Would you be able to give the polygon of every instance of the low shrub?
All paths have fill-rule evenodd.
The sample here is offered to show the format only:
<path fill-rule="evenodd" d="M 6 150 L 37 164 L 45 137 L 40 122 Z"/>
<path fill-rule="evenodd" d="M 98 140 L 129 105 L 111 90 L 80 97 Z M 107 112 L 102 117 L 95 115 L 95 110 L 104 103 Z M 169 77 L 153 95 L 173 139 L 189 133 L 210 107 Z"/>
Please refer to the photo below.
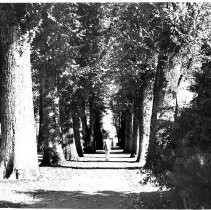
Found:
<path fill-rule="evenodd" d="M 197 153 L 187 158 L 178 158 L 175 160 L 174 167 L 173 171 L 168 174 L 169 180 L 175 187 L 177 193 L 181 198 L 183 202 L 185 208 L 211 208 L 211 175 L 210 177 L 211 171 L 211 154 L 207 153 Z"/>

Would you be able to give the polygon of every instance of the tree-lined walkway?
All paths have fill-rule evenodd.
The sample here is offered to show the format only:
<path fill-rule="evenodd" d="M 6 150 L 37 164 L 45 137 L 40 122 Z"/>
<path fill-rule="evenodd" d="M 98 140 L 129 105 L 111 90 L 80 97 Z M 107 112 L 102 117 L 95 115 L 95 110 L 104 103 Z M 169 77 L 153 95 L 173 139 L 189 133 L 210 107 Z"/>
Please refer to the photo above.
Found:
<path fill-rule="evenodd" d="M 145 177 L 137 167 L 137 163 L 133 162 L 133 158 L 129 158 L 129 154 L 121 153 L 121 150 L 112 150 L 110 161 L 106 163 L 103 151 L 99 151 L 95 154 L 85 154 L 85 157 L 81 158 L 79 162 L 68 162 L 67 167 L 41 167 L 40 169 L 41 175 L 37 181 L 6 181 L 0 182 L 0 207 L 50 208 L 134 208 L 161 208 L 170 207 L 170 201 L 165 197 L 169 194 L 165 192 L 159 192 L 158 188 L 149 183 L 143 185 L 139 182 Z"/>

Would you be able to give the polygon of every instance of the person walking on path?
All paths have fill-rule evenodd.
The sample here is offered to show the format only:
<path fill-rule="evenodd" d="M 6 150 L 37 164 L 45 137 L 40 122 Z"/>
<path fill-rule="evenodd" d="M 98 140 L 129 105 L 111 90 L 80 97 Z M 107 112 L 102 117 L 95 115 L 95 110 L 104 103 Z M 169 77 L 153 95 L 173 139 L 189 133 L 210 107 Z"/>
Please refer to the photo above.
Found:
<path fill-rule="evenodd" d="M 108 137 L 108 135 L 105 135 L 104 138 L 103 144 L 103 148 L 105 151 L 106 162 L 107 161 L 109 161 L 109 157 L 111 149 L 111 141 Z"/>

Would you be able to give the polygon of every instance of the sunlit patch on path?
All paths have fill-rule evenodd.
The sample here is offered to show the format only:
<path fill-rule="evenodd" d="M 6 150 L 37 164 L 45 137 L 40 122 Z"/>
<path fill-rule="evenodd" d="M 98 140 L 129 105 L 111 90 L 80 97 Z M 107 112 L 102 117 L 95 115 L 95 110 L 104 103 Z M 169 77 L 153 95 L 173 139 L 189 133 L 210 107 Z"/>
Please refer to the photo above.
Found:
<path fill-rule="evenodd" d="M 138 163 L 136 162 L 136 158 L 130 158 L 130 154 L 123 153 L 123 151 L 121 150 L 112 150 L 111 152 L 109 161 L 106 161 L 105 156 L 105 154 L 103 150 L 99 150 L 94 154 L 84 154 L 84 157 L 81 157 L 78 162 L 70 161 L 68 162 L 67 167 L 73 168 L 88 169 L 137 169 L 141 168 L 140 163 Z"/>

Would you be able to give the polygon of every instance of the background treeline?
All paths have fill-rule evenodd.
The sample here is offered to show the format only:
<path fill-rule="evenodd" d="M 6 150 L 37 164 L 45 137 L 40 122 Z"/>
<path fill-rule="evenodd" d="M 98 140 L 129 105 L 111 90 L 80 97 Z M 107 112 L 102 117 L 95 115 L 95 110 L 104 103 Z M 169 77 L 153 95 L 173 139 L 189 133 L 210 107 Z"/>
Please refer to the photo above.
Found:
<path fill-rule="evenodd" d="M 205 208 L 210 207 L 211 180 L 209 175 L 211 171 L 210 141 L 211 127 L 211 88 L 210 57 L 211 53 L 210 32 L 210 3 L 160 3 L 102 3 L 8 4 L 0 4 L 0 34 L 1 118 L 1 132 L 0 173 L 3 178 L 7 178 L 16 170 L 16 178 L 21 174 L 32 174 L 37 177 L 36 158 L 36 150 L 43 153 L 42 166 L 62 165 L 66 164 L 66 160 L 77 160 L 82 157 L 84 152 L 94 152 L 98 149 L 102 149 L 102 139 L 103 133 L 102 120 L 103 114 L 108 107 L 113 111 L 119 146 L 136 158 L 138 162 L 156 176 L 159 183 L 175 189 L 182 200 L 185 208 Z M 30 62 L 32 67 L 34 114 L 37 125 L 37 146 L 35 150 L 35 136 L 32 112 L 32 99 L 30 91 L 31 84 L 26 84 L 30 79 Z M 24 156 L 31 153 L 32 158 L 26 163 Z M 26 100 L 30 101 L 31 106 L 26 106 Z M 31 143 L 26 143 L 29 138 Z"/>

